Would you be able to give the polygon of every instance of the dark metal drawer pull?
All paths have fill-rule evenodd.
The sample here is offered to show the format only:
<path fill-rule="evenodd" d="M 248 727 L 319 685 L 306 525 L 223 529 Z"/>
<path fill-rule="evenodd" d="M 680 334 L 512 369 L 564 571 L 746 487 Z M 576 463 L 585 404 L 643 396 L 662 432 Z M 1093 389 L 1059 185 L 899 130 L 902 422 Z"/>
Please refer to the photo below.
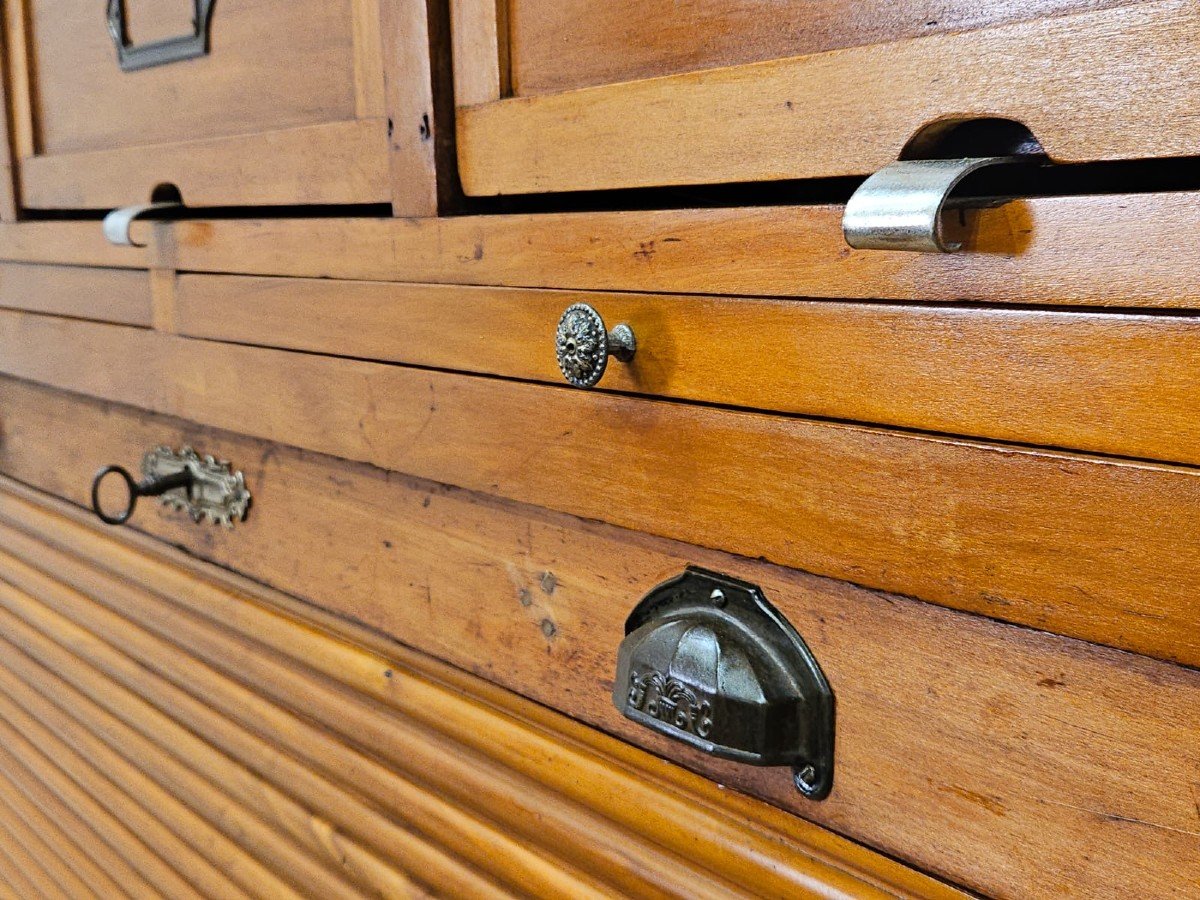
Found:
<path fill-rule="evenodd" d="M 824 799 L 832 788 L 834 740 L 834 698 L 824 675 L 799 634 L 754 585 L 691 566 L 682 575 L 651 590 L 629 616 L 620 648 L 613 698 L 618 709 L 629 719 L 714 756 L 757 766 L 792 766 L 794 786 L 810 799 Z"/>
<path fill-rule="evenodd" d="M 578 387 L 591 387 L 598 383 L 605 371 L 610 356 L 624 362 L 632 360 L 636 351 L 636 339 L 630 326 L 622 322 L 609 331 L 599 313 L 587 303 L 577 303 L 568 307 L 560 319 L 556 331 L 556 355 L 560 370 L 569 383 Z"/>
<path fill-rule="evenodd" d="M 194 8 L 193 33 L 165 39 L 135 46 L 129 42 L 125 16 L 124 0 L 109 0 L 107 10 L 107 22 L 109 31 L 116 46 L 119 64 L 123 71 L 132 71 L 203 56 L 209 52 L 209 40 L 212 11 L 215 0 L 193 0 Z"/>
<path fill-rule="evenodd" d="M 158 496 L 164 506 L 187 512 L 195 523 L 207 518 L 210 523 L 232 527 L 234 520 L 244 520 L 252 497 L 245 486 L 243 473 L 231 471 L 229 464 L 209 456 L 202 457 L 187 446 L 177 453 L 166 447 L 158 447 L 144 455 L 142 462 L 143 480 L 137 481 L 124 467 L 112 465 L 100 469 L 93 479 L 91 493 L 93 511 L 105 524 L 122 525 L 130 519 L 141 496 Z M 128 497 L 125 508 L 116 514 L 105 513 L 100 498 L 100 489 L 105 479 L 112 474 L 119 476 L 127 487 Z"/>

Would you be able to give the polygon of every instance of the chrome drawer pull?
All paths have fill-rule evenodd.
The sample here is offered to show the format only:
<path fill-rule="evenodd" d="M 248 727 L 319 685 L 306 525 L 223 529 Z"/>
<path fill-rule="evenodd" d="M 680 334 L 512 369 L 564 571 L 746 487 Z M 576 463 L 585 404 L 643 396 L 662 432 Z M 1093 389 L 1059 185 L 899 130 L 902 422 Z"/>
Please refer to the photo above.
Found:
<path fill-rule="evenodd" d="M 133 241 L 131 234 L 131 228 L 134 221 L 147 218 L 168 219 L 185 207 L 177 202 L 153 202 L 114 209 L 106 215 L 102 223 L 102 230 L 105 237 L 111 244 L 118 246 L 143 247 L 147 245 Z"/>
<path fill-rule="evenodd" d="M 212 11 L 215 0 L 193 0 L 194 8 L 193 33 L 137 45 L 129 43 L 125 17 L 124 0 L 109 0 L 107 10 L 108 29 L 116 46 L 119 65 L 123 71 L 132 71 L 203 56 L 209 52 L 209 42 Z"/>
<path fill-rule="evenodd" d="M 944 235 L 942 218 L 952 192 L 968 175 L 987 167 L 1030 162 L 1030 157 L 1018 155 L 957 159 L 902 160 L 888 165 L 866 179 L 846 203 L 843 220 L 843 231 L 846 242 L 856 249 L 892 250 L 927 252 L 955 252 L 963 244 Z M 989 206 L 1008 199 L 975 201 L 972 206 Z"/>
<path fill-rule="evenodd" d="M 567 308 L 560 319 L 556 331 L 556 354 L 559 367 L 566 380 L 576 387 L 592 387 L 603 377 L 610 356 L 624 362 L 632 360 L 636 351 L 636 340 L 630 325 L 622 323 L 608 331 L 600 314 L 587 303 L 577 303 Z"/>
<path fill-rule="evenodd" d="M 158 447 L 144 455 L 141 467 L 144 478 L 139 483 L 124 467 L 113 465 L 107 466 L 98 471 L 92 482 L 91 495 L 93 512 L 106 524 L 119 525 L 126 523 L 134 513 L 138 498 L 145 496 L 158 496 L 163 505 L 176 510 L 186 511 L 196 523 L 206 518 L 210 523 L 232 527 L 234 520 L 244 520 L 252 497 L 245 486 L 243 473 L 232 471 L 229 464 L 209 456 L 202 457 L 189 447 L 184 447 L 178 454 L 166 447 Z M 100 498 L 101 486 L 106 477 L 117 474 L 126 484 L 128 495 L 126 506 L 119 514 L 109 514 L 104 511 Z"/>
<path fill-rule="evenodd" d="M 652 730 L 714 756 L 756 766 L 792 766 L 794 786 L 809 799 L 824 799 L 832 788 L 834 740 L 834 698 L 824 675 L 799 634 L 754 585 L 691 566 L 682 575 L 653 589 L 635 608 L 625 624 L 626 635 L 619 648 L 613 701 L 622 714 Z"/>

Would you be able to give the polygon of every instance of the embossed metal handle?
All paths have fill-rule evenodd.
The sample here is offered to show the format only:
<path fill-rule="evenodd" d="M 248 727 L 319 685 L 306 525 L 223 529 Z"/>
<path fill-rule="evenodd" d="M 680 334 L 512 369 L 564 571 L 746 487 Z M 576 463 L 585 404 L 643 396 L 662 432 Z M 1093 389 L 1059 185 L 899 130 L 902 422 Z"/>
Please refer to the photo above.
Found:
<path fill-rule="evenodd" d="M 834 697 L 823 673 L 800 635 L 767 600 L 758 586 L 690 566 L 683 574 L 653 589 L 630 614 L 618 653 L 618 668 L 612 700 L 623 715 L 647 728 L 713 756 L 756 766 L 791 766 L 794 786 L 809 799 L 824 799 L 832 789 L 834 742 Z"/>
<path fill-rule="evenodd" d="M 139 482 L 123 467 L 112 465 L 100 469 L 93 479 L 91 494 L 93 512 L 108 525 L 124 525 L 132 516 L 139 498 L 145 496 L 159 496 L 164 506 L 187 512 L 195 523 L 205 519 L 212 523 L 232 527 L 233 520 L 244 520 L 252 498 L 245 485 L 243 473 L 232 471 L 229 464 L 209 456 L 201 456 L 187 446 L 177 453 L 167 447 L 157 447 L 144 455 L 141 468 L 144 478 Z M 128 493 L 128 500 L 124 509 L 115 515 L 104 511 L 100 498 L 101 483 L 112 474 L 124 480 Z"/>
<path fill-rule="evenodd" d="M 608 331 L 600 314 L 588 304 L 580 303 L 568 307 L 559 320 L 556 335 L 556 352 L 559 368 L 568 382 L 576 387 L 591 387 L 598 383 L 606 369 L 610 356 L 624 362 L 632 360 L 636 351 L 636 340 L 630 325 L 622 323 Z"/>
<path fill-rule="evenodd" d="M 193 473 L 187 469 L 160 477 L 149 477 L 139 482 L 123 467 L 112 465 L 99 469 L 93 480 L 91 493 L 92 507 L 97 516 L 105 523 L 111 525 L 121 525 L 126 523 L 131 517 L 136 508 L 137 500 L 144 496 L 160 496 L 170 490 L 183 487 L 190 490 L 195 480 Z M 104 512 L 99 496 L 102 483 L 108 476 L 115 474 L 119 476 L 127 485 L 128 498 L 125 508 L 115 516 Z"/>
<path fill-rule="evenodd" d="M 123 71 L 132 71 L 203 56 L 209 52 L 209 39 L 212 11 L 215 0 L 192 0 L 194 7 L 193 33 L 139 45 L 129 43 L 125 19 L 124 0 L 109 0 L 107 8 L 107 25 L 116 47 L 119 64 Z"/>

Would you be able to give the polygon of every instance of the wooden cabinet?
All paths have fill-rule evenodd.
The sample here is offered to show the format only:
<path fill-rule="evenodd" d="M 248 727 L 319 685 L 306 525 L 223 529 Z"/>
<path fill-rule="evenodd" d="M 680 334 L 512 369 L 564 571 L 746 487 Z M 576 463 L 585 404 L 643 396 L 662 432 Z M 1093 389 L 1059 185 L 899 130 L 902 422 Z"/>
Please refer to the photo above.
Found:
<path fill-rule="evenodd" d="M 1190 2 L 981 4 L 651 3 L 646 16 L 628 4 L 559 4 L 530 0 L 497 5 L 489 0 L 456 0 L 452 7 L 456 60 L 458 155 L 465 192 L 486 195 L 760 181 L 869 174 L 901 156 L 912 139 L 928 127 L 977 118 L 1013 119 L 1029 130 L 1053 160 L 1065 162 L 1191 155 L 1200 147 L 1193 86 L 1199 16 Z M 977 156 L 1006 152 L 1002 147 L 983 147 Z M 613 50 L 632 43 L 631 54 Z"/>
<path fill-rule="evenodd" d="M 1200 191 L 1196 5 L 1180 1 L 583 0 L 112 0 L 63 0 L 3 0 L 8 169 L 0 204 L 0 898 L 177 897 L 1178 897 L 1200 885 L 1197 773 L 1200 769 L 1200 428 L 1197 424 Z M 1017 139 L 1046 166 L 988 173 L 958 210 L 969 238 L 958 253 L 851 248 L 842 226 L 861 177 L 905 157 L 890 173 L 950 169 L 948 136 L 958 152 L 998 153 Z M 699 618 L 672 624 L 647 670 L 631 673 L 667 584 Z M 99 211 L 154 198 L 183 200 L 129 225 L 132 247 L 107 243 Z M 825 764 L 832 744 L 832 788 L 806 791 L 800 748 Z M 630 715 L 628 685 L 654 685 L 654 708 Z M 122 484 L 139 503 L 123 520 L 107 502 Z M 750 596 L 772 628 L 737 628 Z"/>
<path fill-rule="evenodd" d="M 26 208 L 112 208 L 179 193 L 185 203 L 195 206 L 386 204 L 393 202 L 393 163 L 404 177 L 432 179 L 415 171 L 421 145 L 432 137 L 428 60 L 399 52 L 401 30 L 420 47 L 423 7 L 405 0 L 224 1 L 197 5 L 187 0 L 113 0 L 107 21 L 96 3 L 49 0 L 10 0 L 8 37 L 14 137 L 20 160 L 21 199 Z M 194 34 L 200 52 L 141 68 L 138 53 L 159 42 Z M 404 114 L 406 127 L 393 138 L 389 120 Z M 385 42 L 395 56 L 384 75 Z M 193 19 L 201 7 L 209 14 L 199 25 Z M 128 47 L 124 63 L 117 46 Z M 426 134 L 417 132 L 423 114 Z M 421 193 L 410 185 L 401 192 Z"/>

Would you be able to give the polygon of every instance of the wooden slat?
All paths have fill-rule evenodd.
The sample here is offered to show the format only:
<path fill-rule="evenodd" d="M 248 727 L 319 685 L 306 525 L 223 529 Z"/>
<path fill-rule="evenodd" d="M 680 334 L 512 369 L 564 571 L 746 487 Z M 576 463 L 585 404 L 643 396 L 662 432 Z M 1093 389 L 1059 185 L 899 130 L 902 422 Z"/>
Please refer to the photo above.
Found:
<path fill-rule="evenodd" d="M 89 880 L 108 896 L 136 898 L 142 900 L 162 896 L 151 888 L 141 875 L 110 847 L 96 830 L 48 787 L 43 784 L 6 749 L 0 747 L 0 775 L 33 806 L 55 823 L 72 843 L 83 851 L 95 868 Z"/>
<path fill-rule="evenodd" d="M 74 900 L 57 885 L 43 866 L 28 853 L 20 839 L 21 834 L 15 823 L 5 822 L 0 827 L 0 853 L 11 868 L 19 870 L 26 879 L 31 891 L 30 896 L 42 900 Z"/>
<path fill-rule="evenodd" d="M 0 816 L 13 830 L 22 846 L 51 876 L 54 882 L 67 898 L 104 900 L 93 888 L 101 886 L 99 881 L 87 882 L 83 879 L 91 872 L 79 863 L 80 853 L 62 837 L 55 824 L 40 814 L 11 789 L 11 785 L 0 785 Z M 119 889 L 106 896 L 121 897 Z M 97 869 L 96 876 L 103 877 Z M 84 873 L 81 877 L 80 868 Z"/>
<path fill-rule="evenodd" d="M 982 3 L 975 0 L 953 0 L 931 4 L 925 0 L 856 0 L 847 4 L 816 0 L 711 0 L 704 2 L 669 0 L 609 0 L 603 4 L 582 0 L 512 0 L 513 59 L 519 64 L 515 77 L 521 96 L 586 86 L 865 45 L 942 32 L 961 31 L 1115 5 L 1131 0 L 1005 0 Z M 463 98 L 461 106 L 484 101 Z"/>
<path fill-rule="evenodd" d="M 439 87 L 440 61 L 430 56 L 442 48 L 431 49 L 432 40 L 430 22 L 431 11 L 425 0 L 379 0 L 382 25 L 383 56 L 387 63 L 384 93 L 390 127 L 386 139 L 389 152 L 388 199 L 396 216 L 437 216 L 441 189 L 451 178 L 453 153 L 441 131 L 452 127 L 449 121 L 441 122 L 441 111 L 435 103 L 435 79 Z"/>
<path fill-rule="evenodd" d="M 450 5 L 454 75 L 455 101 L 458 106 L 471 106 L 500 99 L 509 93 L 508 74 L 509 36 L 506 29 L 509 0 L 451 0 Z"/>
<path fill-rule="evenodd" d="M 87 759 L 76 751 L 38 718 L 33 716 L 0 688 L 0 734 L 4 735 L 8 746 L 16 744 L 25 748 L 20 751 L 24 760 L 30 760 L 32 747 L 36 746 L 38 755 L 52 756 L 55 765 L 61 768 L 79 785 L 95 798 L 120 821 L 136 832 L 138 839 L 148 844 L 161 858 L 161 862 L 141 862 L 145 866 L 155 865 L 159 870 L 153 883 L 165 891 L 181 892 L 178 872 L 201 891 L 186 889 L 189 896 L 224 896 L 243 898 L 250 896 L 215 868 L 192 847 L 184 843 L 156 817 L 163 811 L 152 803 L 154 815 L 141 806 L 140 791 L 131 796 L 124 793 L 110 779 L 116 776 L 112 768 L 103 762 Z M 24 698 L 30 689 L 13 682 Z M 163 861 L 176 872 L 161 869 Z M 0 681 L 5 681 L 5 674 L 0 669 Z M 94 767 L 103 766 L 103 775 Z"/>
<path fill-rule="evenodd" d="M 150 282 L 145 272 L 123 269 L 33 265 L 13 263 L 0 263 L 0 307 L 147 327 L 151 324 Z"/>
<path fill-rule="evenodd" d="M 122 656 L 41 605 L 42 600 L 104 630 L 124 626 L 122 650 L 133 657 L 122 669 L 129 674 L 142 665 L 184 685 L 190 679 L 193 656 L 227 670 L 265 697 L 290 693 L 317 722 L 328 718 L 328 703 L 340 697 L 344 710 L 339 731 L 369 742 L 373 733 L 390 729 L 414 714 L 460 733 L 483 727 L 471 740 L 486 755 L 488 732 L 556 751 L 540 765 L 533 756 L 522 759 L 525 770 L 550 784 L 571 785 L 588 803 L 610 804 L 621 781 L 631 779 L 616 769 L 609 754 L 591 747 L 608 748 L 641 773 L 630 781 L 667 808 L 675 808 L 713 827 L 696 835 L 661 836 L 699 863 L 723 871 L 735 860 L 743 860 L 746 891 L 763 891 L 790 878 L 802 897 L 818 891 L 824 896 L 883 896 L 875 888 L 887 887 L 889 896 L 958 896 L 952 891 L 828 834 L 731 795 L 656 760 L 621 748 L 611 741 L 592 734 L 587 741 L 556 737 L 555 730 L 575 728 L 557 716 L 542 730 L 473 696 L 476 679 L 448 689 L 414 667 L 420 657 L 379 657 L 346 640 L 243 595 L 188 575 L 188 591 L 216 590 L 239 610 L 266 617 L 271 644 L 285 645 L 290 638 L 310 643 L 359 669 L 366 665 L 376 679 L 421 697 L 428 710 L 389 704 L 383 695 L 367 704 L 361 682 L 339 678 L 339 688 L 314 674 L 293 654 L 287 679 L 263 677 L 282 664 L 267 647 L 248 635 L 237 640 L 250 642 L 229 656 L 213 656 L 213 647 L 231 647 L 226 627 L 183 611 L 165 595 L 151 596 L 129 582 L 92 569 L 107 584 L 120 584 L 121 600 L 113 605 L 92 593 L 85 599 L 21 564 L 4 568 L 29 584 L 41 579 L 37 599 L 6 589 L 4 639 L 22 647 L 4 654 L 5 664 L 22 670 L 20 681 L 0 672 L 3 689 L 24 696 L 26 680 L 81 712 L 87 708 L 46 667 L 38 673 L 21 661 L 28 652 L 45 665 L 63 663 L 62 678 L 116 697 L 78 662 L 86 656 L 93 663 Z M 632 855 L 612 864 L 621 868 L 653 855 L 658 824 L 642 821 L 632 808 L 625 846 Z M 75 561 L 45 543 L 36 553 L 37 563 L 64 573 L 94 565 L 85 554 Z M 33 523 L 53 514 L 66 537 L 86 532 L 60 514 L 28 505 Z M 159 588 L 173 590 L 172 568 L 138 551 L 132 557 L 160 572 Z M 681 877 L 669 890 L 637 896 L 694 895 L 694 885 Z M 500 779 L 495 789 L 519 804 L 522 783 Z M 698 848 L 719 837 L 724 852 L 709 860 Z M 191 687 L 199 701 L 210 698 L 211 679 Z M 287 730 L 276 732 L 270 716 L 260 726 L 278 740 L 288 742 Z M 128 552 L 121 545 L 90 532 L 90 537 L 115 552 Z M 445 766 L 465 752 L 462 748 L 443 754 Z M 146 620 L 140 610 L 167 617 L 155 624 Z M 149 639 L 139 625 L 168 636 Z M 527 891 L 546 896 L 534 883 L 526 883 Z M 613 872 L 612 877 L 628 879 L 633 873 Z M 561 772 L 547 773 L 546 766 L 563 767 Z M 170 676 L 174 661 L 184 668 Z M 506 705 L 526 708 L 509 697 Z M 25 504 L 7 490 L 4 497 Z M 552 817 L 558 811 L 547 805 L 544 811 Z M 156 644 L 167 651 L 145 652 Z M 398 746 L 383 755 L 401 755 Z M 366 720 L 353 713 L 368 710 Z M 586 832 L 574 839 L 586 842 Z"/>
<path fill-rule="evenodd" d="M 567 292 L 184 275 L 178 285 L 177 331 L 190 336 L 562 383 L 553 350 L 553 330 L 562 311 L 575 302 L 592 303 L 610 326 L 626 321 L 637 335 L 638 352 L 631 364 L 610 363 L 601 385 L 609 389 L 992 439 L 1170 461 L 1200 463 L 1200 430 L 1189 399 L 1200 392 L 1200 324 L 1194 318 L 978 308 L 905 306 Z"/>
<path fill-rule="evenodd" d="M 142 701 L 112 685 L 31 630 L 13 614 L 29 601 L 7 584 L 0 584 L 0 600 L 6 608 L 0 615 L 1 640 L 6 648 L 2 667 L 58 705 L 78 723 L 212 823 L 301 894 L 312 892 L 326 898 L 357 898 L 361 893 L 325 868 L 334 863 L 344 876 L 368 862 L 354 846 L 341 845 L 337 835 L 326 833 L 328 846 L 319 847 L 323 823 L 319 816 L 306 812 L 279 791 L 242 771 Z M 393 878 L 389 883 L 368 883 L 371 892 L 383 896 L 412 896 L 407 882 Z M 298 847 L 267 827 L 269 822 L 293 839 L 304 832 L 294 824 L 304 815 L 310 836 Z M 141 730 L 158 726 L 159 746 Z M 335 864 L 331 857 L 340 851 L 348 857 L 345 863 Z M 138 728 L 125 723 L 137 720 Z M 163 745 L 173 739 L 175 747 Z"/>
<path fill-rule="evenodd" d="M 582 809 L 562 808 L 562 801 L 533 783 L 515 783 L 504 771 L 428 734 L 377 722 L 371 709 L 352 699 L 306 681 L 305 674 L 259 658 L 254 649 L 205 632 L 170 609 L 155 608 L 147 598 L 100 577 L 122 595 L 131 619 L 193 649 L 206 660 L 356 741 L 430 785 L 440 796 L 466 806 L 474 805 L 523 834 L 524 840 L 553 850 L 565 858 L 573 855 L 595 872 L 603 872 L 625 895 L 654 896 L 673 894 L 675 885 L 712 878 L 677 861 L 669 862 L 629 844 L 628 837 Z M 403 815 L 408 805 L 415 825 L 451 845 L 464 833 L 477 847 L 458 846 L 482 865 L 506 863 L 495 873 L 519 891 L 533 890 L 538 895 L 596 896 L 604 894 L 564 869 L 553 872 L 519 858 L 527 853 L 498 834 L 483 832 L 468 820 L 459 819 L 457 830 L 439 830 L 437 819 L 446 817 L 407 789 L 397 789 L 369 763 L 330 744 L 329 739 L 201 667 L 180 660 L 178 650 L 101 610 L 91 609 L 5 553 L 9 576 L 44 602 L 131 651 L 140 665 L 163 673 L 201 698 L 267 733 L 314 766 L 324 768 Z M 87 570 L 6 531 L 5 547 L 28 555 L 75 587 L 88 587 Z M 59 640 L 79 630 L 24 606 L 12 610 Z M 730 881 L 689 888 L 691 897 L 740 896 Z M 31 649 L 27 632 L 20 637 L 21 649 L 37 653 L 40 661 L 61 671 L 53 651 Z M 797 887 L 786 877 L 774 884 L 770 873 L 739 871 L 783 891 Z M 75 638 L 71 643 L 95 660 L 94 642 Z M 397 809 L 392 798 L 406 797 L 406 802 Z M 172 622 L 165 632 L 153 623 Z M 637 870 L 621 871 L 633 859 Z M 111 656 L 105 670 L 112 671 Z"/>
<path fill-rule="evenodd" d="M 22 732 L 0 718 L 0 733 L 7 737 L 3 748 L 39 783 L 70 806 L 120 857 L 128 865 L 153 885 L 154 895 L 197 900 L 202 896 L 161 859 L 142 839 L 155 843 L 157 834 L 153 831 L 135 836 L 125 821 L 127 812 L 133 808 L 127 799 L 114 792 L 111 785 L 86 767 L 76 767 L 70 757 L 56 756 L 52 763 L 46 755 L 46 745 L 35 746 Z M 234 896 L 243 896 L 230 883 L 209 880 L 208 884 L 218 884 L 221 890 L 232 891 Z M 114 796 L 121 800 L 111 806 L 115 814 L 93 797 L 93 790 L 109 804 Z M 137 888 L 136 879 L 121 882 L 134 893 Z M 203 884 L 206 880 L 203 873 L 188 872 Z M 13 705 L 14 716 L 20 711 Z M 133 826 L 141 825 L 135 818 Z"/>
<path fill-rule="evenodd" d="M 476 824 L 472 834 L 469 821 L 463 818 L 458 822 L 471 839 L 478 842 L 480 849 L 486 849 L 496 856 L 496 869 L 517 891 L 529 889 L 543 895 L 593 897 L 606 896 L 607 892 L 599 891 L 578 873 L 561 866 L 555 866 L 507 840 L 501 834 L 484 830 Z M 256 703 L 251 694 L 247 708 L 257 710 L 262 716 L 252 725 L 286 746 L 293 742 L 285 735 L 297 731 L 307 731 L 313 748 L 309 750 L 309 757 L 317 755 L 316 765 L 323 765 L 333 771 L 344 765 L 343 777 L 353 777 L 362 765 L 345 753 L 328 753 L 329 741 L 313 736 L 312 730 L 293 718 L 291 728 L 278 728 L 280 716 L 268 707 L 264 709 L 261 701 Z M 5 634 L 8 639 L 19 642 L 21 649 L 36 656 L 45 666 L 48 659 L 56 659 L 74 673 L 74 683 L 84 690 L 106 692 L 111 699 L 114 690 L 94 686 L 88 687 L 89 678 L 76 664 L 35 637 L 10 618 L 13 610 L 18 610 L 27 617 L 36 617 L 35 613 L 20 608 L 20 599 L 15 599 L 11 589 L 0 589 L 4 602 L 11 612 L 5 613 Z M 424 852 L 422 861 L 436 865 L 421 869 L 412 864 L 417 861 L 399 857 L 394 861 L 406 867 L 423 880 L 454 887 L 455 895 L 478 897 L 498 897 L 506 894 L 468 871 L 456 870 L 443 861 L 438 865 L 428 852 Z M 409 896 L 413 892 L 405 886 L 398 893 L 396 878 L 392 876 L 388 885 L 380 890 L 379 880 L 381 867 L 340 839 L 318 820 L 309 824 L 331 846 L 320 852 L 322 857 L 343 852 L 349 858 L 341 864 L 349 871 L 359 870 L 365 874 L 368 866 L 374 877 L 371 894 L 380 893 L 385 896 Z M 351 788 L 365 793 L 388 806 L 394 805 L 397 795 L 412 798 L 412 789 L 389 792 L 378 790 L 373 782 L 360 780 L 352 783 Z M 215 782 L 228 781 L 232 774 L 216 772 L 210 756 L 203 762 L 204 750 L 196 751 L 194 745 L 188 761 L 195 770 Z M 278 821 L 280 812 L 269 812 L 270 796 L 278 796 L 274 788 L 260 786 L 253 790 L 264 797 L 262 810 Z M 171 659 L 179 657 L 177 649 L 150 662 L 159 671 L 172 667 Z M 262 857 L 262 851 L 253 847 L 251 834 L 239 836 L 236 832 L 231 836 L 257 857 Z M 154 761 L 157 757 L 152 754 L 140 760 L 139 766 L 152 774 L 162 770 Z M 51 620 L 52 626 L 58 626 L 54 636 L 61 639 L 61 632 L 66 629 L 68 639 L 75 633 L 74 642 L 79 644 L 78 631 Z M 53 677 L 49 675 L 38 676 L 26 670 L 19 673 L 26 680 L 38 685 Z M 341 896 L 345 891 L 327 888 L 319 892 L 321 896 Z M 197 684 L 212 684 L 212 679 L 201 674 Z M 28 585 L 31 576 L 27 573 L 20 577 L 22 585 Z M 476 853 L 477 860 L 487 866 L 487 856 Z M 243 649 L 236 657 L 250 663 Z M 194 672 L 195 668 L 180 662 L 181 667 Z M 80 715 L 77 704 L 71 707 L 76 717 Z M 129 699 L 126 694 L 123 709 L 128 710 Z M 229 819 L 238 819 L 236 809 Z M 71 699 L 70 688 L 62 688 Z M 314 879 L 311 883 L 319 885 L 321 881 Z M 305 797 L 310 802 L 318 797 Z M 312 686 L 306 685 L 305 690 L 313 690 Z M 62 692 L 55 690 L 56 699 Z M 293 833 L 293 827 L 288 825 L 288 831 Z M 280 869 L 281 874 L 287 873 L 287 869 Z M 21 660 L 14 658 L 18 667 Z M 420 823 L 428 829 L 429 823 Z"/>
<path fill-rule="evenodd" d="M 23 201 L 28 208 L 106 209 L 147 201 L 156 186 L 165 183 L 178 187 L 186 204 L 195 206 L 340 204 L 391 203 L 385 119 L 369 119 L 159 145 L 150 153 L 143 146 L 32 157 L 22 161 Z"/>
<path fill-rule="evenodd" d="M 32 685 L 13 673 L 19 656 L 9 655 L 0 668 L 0 691 L 77 754 L 89 760 L 109 778 L 143 801 L 158 819 L 225 876 L 251 896 L 297 898 L 301 895 L 185 805 L 157 784 L 152 776 L 127 760 L 86 729 L 78 719 L 78 711 L 69 709 L 69 700 L 64 700 L 62 705 L 43 696 Z"/>
<path fill-rule="evenodd" d="M 330 559 L 356 560 L 340 572 L 343 583 L 368 589 L 372 601 L 340 611 L 388 619 L 391 631 L 531 694 L 706 772 L 728 785 L 745 787 L 906 859 L 918 860 L 989 895 L 1022 896 L 1067 888 L 1095 895 L 1168 895 L 1193 883 L 1197 831 L 1193 792 L 1200 676 L 1190 671 L 741 559 L 473 498 L 379 478 L 353 530 L 319 517 L 331 530 L 318 536 L 327 573 Z M 838 770 L 832 798 L 816 805 L 799 799 L 785 772 L 748 769 L 689 752 L 622 719 L 610 705 L 610 678 L 626 612 L 649 586 L 678 571 L 688 561 L 756 581 L 804 635 L 832 683 L 838 702 Z M 426 685 L 391 655 L 374 656 L 275 624 L 249 597 L 262 594 L 242 581 L 233 595 L 168 567 L 11 493 L 2 513 L 9 523 L 192 610 L 182 617 L 105 577 L 83 589 L 97 602 L 216 662 L 220 645 L 196 643 L 200 635 L 228 628 L 401 713 L 427 720 L 466 744 L 517 764 L 656 829 L 657 815 L 679 824 L 670 806 L 635 798 L 669 771 L 651 771 L 628 782 L 591 782 L 578 771 L 549 763 L 545 742 L 529 743 L 528 730 L 498 722 L 476 704 Z M 352 517 L 359 474 L 277 448 L 271 465 L 287 465 L 287 488 L 314 504 L 323 482 Z M 293 679 L 264 678 L 271 653 L 225 655 L 227 668 L 273 692 L 301 688 Z M 362 721 L 347 702 L 343 722 L 370 740 L 386 719 L 377 712 Z M 186 526 L 172 530 L 171 538 L 195 549 L 227 539 Z M 306 551 L 292 515 L 292 575 L 311 589 L 320 581 L 294 568 Z M 226 537 L 248 563 L 259 558 L 248 527 Z M 425 523 L 384 523 L 398 509 L 412 508 Z M 386 556 L 362 555 L 383 538 L 395 545 Z M 1120 855 L 1089 856 L 1089 847 L 1121 845 Z M 678 839 L 712 833 L 687 822 Z M 69 576 L 50 553 L 39 561 Z M 521 718 L 536 721 L 550 713 L 530 709 Z M 314 468 L 312 480 L 300 476 L 301 464 Z M 530 607 L 520 603 L 522 586 L 530 593 Z M 325 718 L 318 695 L 312 713 Z M 346 593 L 325 594 L 342 605 Z M 552 635 L 541 624 L 552 616 Z"/>
<path fill-rule="evenodd" d="M 815 206 L 531 215 L 446 217 L 418 221 L 354 219 L 192 221 L 134 228 L 139 240 L 154 240 L 155 265 L 193 271 L 558 288 L 841 298 L 861 298 L 1133 307 L 1196 307 L 1200 299 L 1200 252 L 1187 241 L 1163 239 L 1200 230 L 1200 203 L 1195 193 L 1060 197 L 1020 201 L 980 212 L 977 233 L 966 251 L 954 255 L 850 250 L 841 235 L 841 206 Z M 0 228 L 0 258 L 5 258 L 6 232 Z"/>
<path fill-rule="evenodd" d="M 126 268 L 145 268 L 147 250 L 137 247 L 117 247 L 107 242 L 97 221 L 28 221 L 17 224 L 0 223 L 0 261 Z"/>
<path fill-rule="evenodd" d="M 1200 569 L 1200 525 L 1191 513 L 1200 488 L 1197 470 L 985 444 L 509 382 L 185 339 L 127 328 L 0 312 L 0 370 L 10 375 L 396 471 L 798 568 L 1084 639 L 1192 664 L 1200 662 L 1200 644 L 1191 597 Z M 41 472 L 47 431 L 71 447 L 74 429 L 44 418 L 34 402 L 18 417 L 14 401 L 5 407 L 6 465 L 35 465 Z M 77 451 L 70 480 L 55 476 L 56 489 L 72 497 L 84 496 L 92 473 L 103 462 L 134 463 L 159 437 L 134 450 L 118 438 L 115 458 L 99 453 L 107 425 L 78 432 L 92 443 Z M 256 484 L 254 460 L 232 456 Z M 40 421 L 21 437 L 22 418 L 29 413 Z M 60 455 L 46 460 L 66 470 Z"/>
<path fill-rule="evenodd" d="M 1163 0 L 961 33 L 936 35 L 892 43 L 530 97 L 520 97 L 458 109 L 458 170 L 468 196 L 803 178 L 868 174 L 897 159 L 910 138 L 927 125 L 953 117 L 1004 117 L 1024 123 L 1056 161 L 1190 155 L 1200 141 L 1195 97 L 1200 81 L 1192 62 L 1199 50 L 1200 12 L 1189 0 Z"/>

